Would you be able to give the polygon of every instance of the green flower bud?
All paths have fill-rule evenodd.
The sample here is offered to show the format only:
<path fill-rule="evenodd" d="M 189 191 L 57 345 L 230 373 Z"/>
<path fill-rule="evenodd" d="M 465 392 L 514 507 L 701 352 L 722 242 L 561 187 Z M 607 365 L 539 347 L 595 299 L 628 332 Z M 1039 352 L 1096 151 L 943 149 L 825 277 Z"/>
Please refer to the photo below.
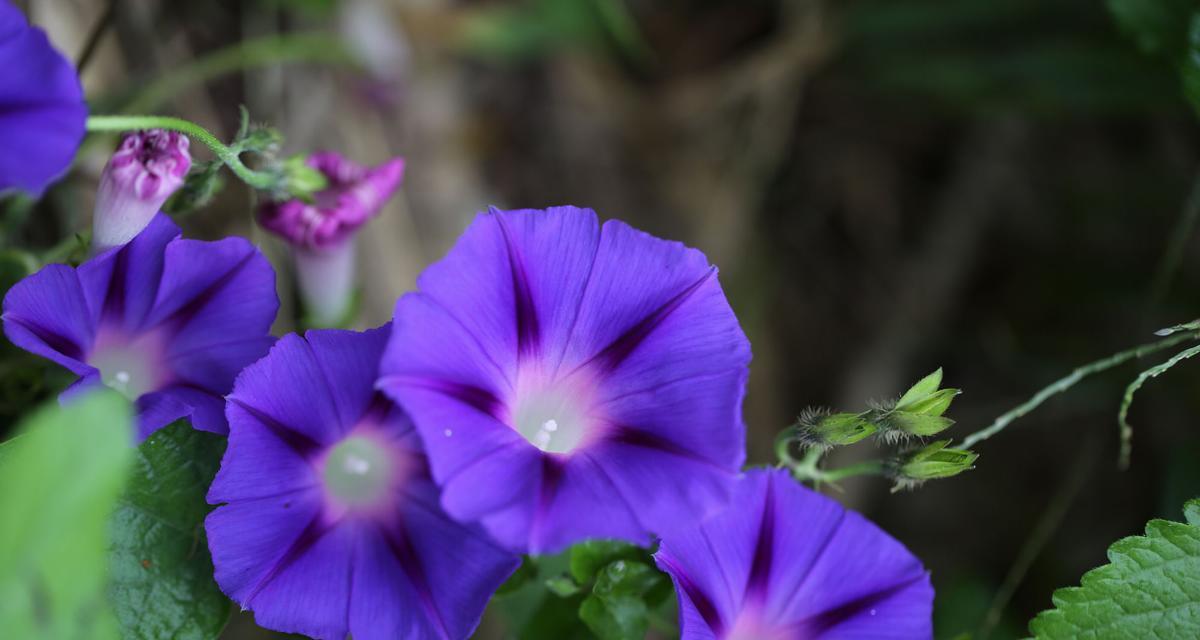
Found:
<path fill-rule="evenodd" d="M 917 413 L 911 413 L 904 411 L 897 411 L 888 416 L 889 427 L 913 436 L 924 437 L 935 435 L 945 430 L 954 424 L 954 420 L 938 415 L 925 415 Z"/>
<path fill-rule="evenodd" d="M 811 435 L 830 446 L 846 446 L 860 441 L 870 436 L 878 430 L 877 426 L 862 418 L 860 414 L 846 413 L 837 413 L 820 418 L 810 429 Z"/>
<path fill-rule="evenodd" d="M 948 388 L 940 390 L 908 402 L 896 406 L 895 410 L 915 414 L 934 416 L 942 416 L 949 407 L 954 397 L 961 393 L 961 390 Z"/>
<path fill-rule="evenodd" d="M 324 189 L 328 186 L 328 180 L 320 171 L 308 165 L 306 156 L 293 156 L 285 161 L 283 166 L 285 178 L 285 184 L 288 194 L 295 197 L 310 201 L 315 193 Z"/>
<path fill-rule="evenodd" d="M 914 486 L 927 480 L 951 477 L 970 469 L 979 455 L 968 450 L 946 449 L 951 441 L 947 439 L 934 442 L 912 452 L 899 460 L 894 472 L 896 483 L 894 490 Z"/>

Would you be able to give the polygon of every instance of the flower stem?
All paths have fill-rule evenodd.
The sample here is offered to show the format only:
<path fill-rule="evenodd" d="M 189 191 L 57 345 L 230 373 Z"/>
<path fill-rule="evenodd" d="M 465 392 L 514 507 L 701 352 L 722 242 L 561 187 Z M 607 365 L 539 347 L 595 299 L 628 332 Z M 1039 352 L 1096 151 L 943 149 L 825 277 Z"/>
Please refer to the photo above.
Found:
<path fill-rule="evenodd" d="M 1053 396 L 1064 392 L 1085 378 L 1111 369 L 1133 360 L 1167 349 L 1184 342 L 1200 338 L 1200 332 L 1189 331 L 1175 334 L 1156 342 L 1144 344 L 1118 353 L 1077 368 L 1067 375 L 1042 389 L 1028 400 L 998 417 L 989 426 L 967 436 L 955 448 L 968 449 L 998 433 L 1015 421 L 1031 412 Z"/>
<path fill-rule="evenodd" d="M 119 111 L 129 113 L 156 109 L 173 96 L 188 88 L 239 70 L 300 61 L 340 65 L 355 65 L 356 60 L 338 37 L 322 33 L 295 33 L 269 36 L 243 41 L 207 54 L 183 65 L 150 84 L 121 106 Z"/>
<path fill-rule="evenodd" d="M 278 186 L 279 178 L 271 173 L 255 171 L 247 167 L 240 159 L 239 152 L 224 143 L 204 128 L 184 119 L 166 116 L 132 115 L 109 115 L 107 116 L 88 116 L 87 121 L 87 130 L 93 132 L 117 132 L 156 128 L 172 130 L 181 132 L 209 147 L 218 158 L 242 180 L 252 187 L 261 190 L 269 190 Z"/>

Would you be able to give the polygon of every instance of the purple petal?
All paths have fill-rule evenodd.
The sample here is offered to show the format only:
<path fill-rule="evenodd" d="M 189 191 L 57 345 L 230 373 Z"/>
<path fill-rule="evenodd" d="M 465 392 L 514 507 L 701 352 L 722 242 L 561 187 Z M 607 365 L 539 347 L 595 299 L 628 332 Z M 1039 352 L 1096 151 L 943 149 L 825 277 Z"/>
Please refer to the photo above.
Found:
<path fill-rule="evenodd" d="M 219 470 L 208 492 L 208 502 L 213 504 L 273 497 L 316 487 L 320 481 L 317 471 L 309 462 L 308 456 L 316 445 L 303 436 L 264 418 L 262 414 L 248 410 L 237 402 L 230 402 L 226 408 L 229 422 L 229 442 Z M 296 445 L 297 439 L 306 444 Z"/>
<path fill-rule="evenodd" d="M 424 638 L 466 638 L 473 632 L 490 597 L 519 564 L 515 556 L 499 549 L 478 532 L 451 520 L 438 509 L 419 500 L 408 499 L 402 513 L 403 530 L 377 531 L 364 539 L 355 569 L 354 594 L 350 614 L 352 635 L 357 639 Z M 395 606 L 399 602 L 410 603 L 405 607 Z"/>
<path fill-rule="evenodd" d="M 292 432 L 312 443 L 325 444 L 336 441 L 350 426 L 342 423 L 334 402 L 330 382 L 314 356 L 310 344 L 295 334 L 289 334 L 277 342 L 266 357 L 248 367 L 238 376 L 233 393 L 228 396 L 231 407 L 236 406 L 251 414 L 259 421 Z"/>
<path fill-rule="evenodd" d="M 5 79 L 0 85 L 0 139 L 5 141 L 0 148 L 0 193 L 15 188 L 36 196 L 41 194 L 48 184 L 67 170 L 83 137 L 87 112 L 80 84 L 73 67 L 50 43 L 40 29 L 30 27 L 18 9 L 9 2 L 0 2 L 0 68 L 5 69 Z"/>
<path fill-rule="evenodd" d="M 214 563 L 216 580 L 229 597 L 245 608 L 254 609 L 257 623 L 268 628 L 332 640 L 343 640 L 348 632 L 346 616 L 348 605 L 354 532 L 350 527 L 331 526 L 320 518 L 320 494 L 313 490 L 258 500 L 234 502 L 220 507 L 208 516 L 205 522 Z"/>
<path fill-rule="evenodd" d="M 325 375 L 340 424 L 348 428 L 352 426 L 365 415 L 377 396 L 374 386 L 378 373 L 379 358 L 390 334 L 390 325 L 360 333 L 348 331 L 310 331 L 305 334 L 305 338 L 312 348 L 313 356 Z"/>
<path fill-rule="evenodd" d="M 145 394 L 139 397 L 136 403 L 138 411 L 138 441 L 143 440 L 157 430 L 177 420 L 188 417 L 192 414 L 192 407 L 187 404 L 172 394 L 160 391 Z"/>
<path fill-rule="evenodd" d="M 655 560 L 673 577 L 681 601 L 682 639 L 723 637 L 749 622 L 789 637 L 911 638 L 931 636 L 932 589 L 922 564 L 898 542 L 866 520 L 829 499 L 807 490 L 781 471 L 753 471 L 740 483 L 728 510 L 692 530 L 677 532 L 665 537 Z"/>
<path fill-rule="evenodd" d="M 91 306 L 75 270 L 65 265 L 48 265 L 36 273 L 25 278 L 8 290 L 3 303 L 3 320 L 5 334 L 12 343 L 32 353 L 47 358 L 81 376 L 96 371 L 84 362 L 95 338 L 95 326 L 99 311 Z"/>
<path fill-rule="evenodd" d="M 164 258 L 167 247 L 180 236 L 181 231 L 168 216 L 159 213 L 145 229 L 126 245 L 103 253 L 85 262 L 78 268 L 79 276 L 102 302 L 102 320 L 129 334 L 135 334 L 151 327 L 147 321 L 159 290 L 164 271 Z"/>

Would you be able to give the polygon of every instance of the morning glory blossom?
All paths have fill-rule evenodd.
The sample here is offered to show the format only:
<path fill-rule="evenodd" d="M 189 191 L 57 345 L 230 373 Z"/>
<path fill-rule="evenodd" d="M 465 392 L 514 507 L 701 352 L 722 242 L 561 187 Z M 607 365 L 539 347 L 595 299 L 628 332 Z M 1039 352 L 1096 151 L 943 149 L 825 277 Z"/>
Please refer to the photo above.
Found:
<path fill-rule="evenodd" d="M 744 458 L 745 429 L 740 415 L 751 349 L 719 285 L 716 271 L 699 251 L 648 235 L 614 219 L 601 225 L 593 211 L 571 207 L 481 213 L 444 259 L 428 268 L 418 280 L 419 292 L 403 296 L 396 305 L 393 334 L 381 367 L 380 388 L 407 409 L 422 437 L 447 511 L 463 521 L 479 521 L 508 548 L 535 553 L 552 552 L 582 539 L 601 537 L 647 543 L 653 534 L 693 521 L 723 506 Z"/>
<path fill-rule="evenodd" d="M 274 273 L 268 261 L 244 238 L 227 238 L 214 243 L 180 238 L 180 229 L 166 216 L 160 213 L 145 230 L 124 246 L 101 253 L 77 267 L 52 263 L 13 286 L 3 299 L 3 331 L 13 344 L 67 368 L 80 378 L 67 393 L 101 382 L 136 400 L 140 438 L 175 420 L 188 417 L 195 428 L 225 434 L 224 399 L 239 371 L 265 354 L 274 340 L 268 333 L 278 310 Z"/>
<path fill-rule="evenodd" d="M 658 566 L 671 576 L 679 599 L 682 640 L 784 640 L 829 638 L 908 639 L 932 637 L 931 615 L 934 590 L 920 561 L 898 542 L 863 517 L 800 485 L 784 471 L 755 470 L 741 480 L 728 509 L 701 524 L 665 535 L 655 556 Z"/>
<path fill-rule="evenodd" d="M 72 64 L 51 45 L 43 31 L 29 25 L 24 15 L 9 0 L 0 0 L 0 69 L 4 70 L 0 77 L 0 150 L 0 193 L 16 189 L 38 197 L 52 181 L 67 170 L 84 136 L 87 113 L 81 86 Z"/>
<path fill-rule="evenodd" d="M 282 338 L 267 356 L 242 372 L 229 399 L 230 438 L 228 448 L 207 500 L 220 505 L 205 521 L 218 585 L 265 627 L 329 640 L 416 639 L 458 640 L 469 636 L 478 623 L 488 599 L 519 563 L 516 556 L 498 547 L 476 526 L 459 524 L 443 512 L 417 436 L 405 414 L 374 389 L 377 368 L 389 331 L 386 327 L 362 333 L 319 329 Z"/>

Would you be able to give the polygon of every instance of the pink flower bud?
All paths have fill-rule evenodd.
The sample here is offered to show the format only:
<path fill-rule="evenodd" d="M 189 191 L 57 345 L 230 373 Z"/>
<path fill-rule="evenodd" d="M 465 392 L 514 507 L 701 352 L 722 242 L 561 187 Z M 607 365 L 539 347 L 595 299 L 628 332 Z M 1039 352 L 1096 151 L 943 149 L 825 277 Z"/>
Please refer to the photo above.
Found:
<path fill-rule="evenodd" d="M 102 173 L 93 220 L 93 249 L 98 252 L 113 247 L 124 245 L 144 229 L 168 198 L 181 187 L 190 168 L 189 138 L 178 132 L 155 129 L 128 134 L 106 165 Z"/>
<path fill-rule="evenodd" d="M 286 240 L 293 247 L 298 288 L 309 320 L 317 326 L 336 326 L 344 320 L 354 299 L 354 236 L 358 228 L 377 215 L 400 183 L 404 167 L 403 159 L 395 158 L 373 168 L 360 166 L 332 152 L 317 152 L 308 157 L 307 165 L 321 172 L 328 181 L 328 186 L 316 194 L 312 203 L 297 199 L 266 203 L 258 210 L 258 221 L 262 227 Z"/>

